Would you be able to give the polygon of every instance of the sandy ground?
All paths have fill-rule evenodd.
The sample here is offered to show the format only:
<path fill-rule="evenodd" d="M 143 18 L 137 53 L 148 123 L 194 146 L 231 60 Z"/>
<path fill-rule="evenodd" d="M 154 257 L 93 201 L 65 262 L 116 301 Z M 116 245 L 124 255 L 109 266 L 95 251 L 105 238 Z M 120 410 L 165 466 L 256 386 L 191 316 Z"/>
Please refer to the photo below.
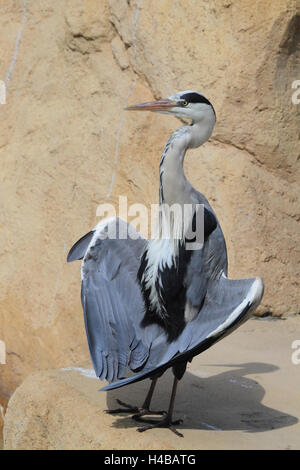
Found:
<path fill-rule="evenodd" d="M 183 418 L 184 422 L 177 428 L 184 434 L 184 438 L 179 438 L 168 429 L 153 429 L 141 434 L 136 432 L 136 423 L 127 415 L 108 415 L 103 412 L 106 408 L 112 409 L 117 407 L 116 398 L 140 406 L 149 385 L 149 380 L 113 391 L 108 394 L 98 392 L 100 386 L 98 379 L 89 377 L 90 372 L 87 368 L 84 376 L 80 370 L 59 370 L 59 381 L 81 397 L 85 396 L 83 403 L 92 403 L 92 412 L 88 422 L 100 431 L 104 428 L 111 437 L 107 448 L 124 448 L 124 435 L 130 448 L 143 448 L 178 449 L 300 449 L 300 366 L 292 363 L 292 343 L 296 340 L 300 340 L 300 318 L 292 317 L 285 320 L 265 319 L 251 319 L 232 334 L 193 360 L 179 385 L 175 407 L 175 419 Z M 172 380 L 171 372 L 169 370 L 160 380 L 154 395 L 152 409 L 167 409 Z M 69 446 L 60 439 L 60 448 Z M 12 448 L 14 444 L 8 438 L 8 447 Z M 56 447 L 55 438 L 52 438 L 51 446 Z M 57 403 L 57 413 L 62 413 Z M 10 429 L 10 433 L 14 436 L 14 429 Z"/>

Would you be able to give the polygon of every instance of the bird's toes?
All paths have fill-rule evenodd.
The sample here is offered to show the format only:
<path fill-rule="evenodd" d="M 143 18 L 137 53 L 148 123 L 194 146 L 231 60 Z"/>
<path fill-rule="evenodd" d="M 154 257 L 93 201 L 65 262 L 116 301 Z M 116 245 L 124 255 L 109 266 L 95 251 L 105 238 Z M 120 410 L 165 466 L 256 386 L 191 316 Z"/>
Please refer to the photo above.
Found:
<path fill-rule="evenodd" d="M 159 428 L 167 428 L 169 429 L 179 437 L 184 437 L 183 434 L 178 431 L 174 426 L 182 423 L 184 421 L 181 419 L 174 421 L 170 421 L 169 417 L 166 414 L 166 417 L 160 421 L 148 420 L 142 420 L 141 418 L 141 421 L 149 423 L 147 426 L 145 426 L 137 428 L 137 432 L 142 432 L 146 431 L 150 429 Z"/>
<path fill-rule="evenodd" d="M 183 438 L 184 437 L 182 433 L 181 433 L 175 428 L 174 427 L 172 424 L 169 428 L 170 430 L 178 436 Z M 183 420 L 178 420 L 181 421 Z M 179 422 L 178 424 L 180 424 Z"/>

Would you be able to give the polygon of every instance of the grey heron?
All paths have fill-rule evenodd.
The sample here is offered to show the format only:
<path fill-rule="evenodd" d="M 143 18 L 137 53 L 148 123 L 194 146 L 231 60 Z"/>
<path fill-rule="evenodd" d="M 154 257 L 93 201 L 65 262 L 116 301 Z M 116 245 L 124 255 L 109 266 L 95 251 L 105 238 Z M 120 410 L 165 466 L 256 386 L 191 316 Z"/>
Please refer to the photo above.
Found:
<path fill-rule="evenodd" d="M 188 90 L 174 94 L 167 99 L 131 106 L 125 109 L 133 111 L 149 111 L 163 113 L 190 120 L 190 124 L 182 126 L 172 134 L 164 148 L 160 163 L 159 203 L 161 207 L 189 204 L 194 208 L 199 204 L 204 208 L 201 227 L 203 242 L 199 248 L 194 250 L 187 249 L 187 232 L 195 222 L 195 209 L 190 212 L 189 219 L 179 223 L 175 216 L 171 219 L 160 217 L 160 236 L 146 240 L 133 226 L 118 218 L 102 221 L 90 232 L 78 241 L 69 252 L 68 261 L 82 259 L 82 285 L 81 296 L 89 349 L 96 375 L 110 383 L 100 390 L 111 390 L 148 378 L 152 379 L 150 389 L 141 408 L 124 405 L 123 410 L 135 412 L 134 418 L 149 424 L 137 430 L 142 431 L 155 427 L 168 427 L 181 436 L 174 426 L 172 419 L 177 383 L 183 377 L 188 362 L 238 327 L 250 316 L 260 303 L 264 287 L 260 277 L 234 280 L 228 278 L 227 254 L 225 240 L 218 220 L 207 199 L 189 183 L 183 169 L 183 162 L 187 149 L 200 147 L 211 136 L 216 120 L 215 110 L 209 100 L 196 91 Z M 144 419 L 144 415 L 151 414 L 150 404 L 156 381 L 168 368 L 172 368 L 174 379 L 168 412 L 162 412 L 162 419 L 155 422 Z M 161 236 L 164 223 L 168 225 L 168 237 Z M 108 235 L 113 224 L 117 229 L 114 236 Z M 135 374 L 125 378 L 127 367 Z M 126 237 L 119 237 L 120 229 L 126 232 Z"/>

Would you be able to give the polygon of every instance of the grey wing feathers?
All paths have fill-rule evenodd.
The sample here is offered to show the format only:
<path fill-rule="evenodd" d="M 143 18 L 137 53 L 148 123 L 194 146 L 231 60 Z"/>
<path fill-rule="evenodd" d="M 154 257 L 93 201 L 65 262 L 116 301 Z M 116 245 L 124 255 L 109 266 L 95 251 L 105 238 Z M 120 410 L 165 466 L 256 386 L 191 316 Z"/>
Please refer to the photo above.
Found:
<path fill-rule="evenodd" d="M 196 318 L 187 324 L 180 337 L 170 345 L 158 344 L 157 348 L 154 341 L 153 343 L 148 361 L 144 369 L 133 377 L 128 378 L 114 383 L 103 388 L 100 390 L 108 390 L 116 388 L 154 376 L 164 371 L 178 362 L 191 360 L 193 356 L 209 348 L 219 340 L 233 331 L 250 316 L 259 304 L 263 294 L 263 281 L 259 278 L 232 280 L 224 275 L 219 279 L 209 281 L 207 292 L 203 306 Z"/>
<path fill-rule="evenodd" d="M 143 332 L 139 326 L 144 314 L 144 303 L 137 279 L 140 255 L 147 241 L 136 231 L 137 239 L 126 238 L 122 239 L 118 238 L 112 239 L 108 237 L 103 239 L 103 234 L 109 226 L 102 223 L 96 230 L 83 260 L 82 269 L 82 302 L 84 313 L 86 331 L 90 352 L 96 375 L 102 380 L 113 381 L 124 376 L 127 365 L 134 370 L 141 367 L 147 360 L 152 339 L 151 332 Z M 117 224 L 117 234 L 121 224 L 126 230 L 133 229 L 125 222 L 116 218 Z"/>
<path fill-rule="evenodd" d="M 192 314 L 182 332 L 176 340 L 169 342 L 164 330 L 155 323 L 146 327 L 139 326 L 146 310 L 140 286 L 137 277 L 141 257 L 147 242 L 134 228 L 119 218 L 112 221 L 99 224 L 94 230 L 74 245 L 69 254 L 70 260 L 84 256 L 82 267 L 82 302 L 84 313 L 86 331 L 90 352 L 96 374 L 101 379 L 115 382 L 104 389 L 116 388 L 150 376 L 171 366 L 174 361 L 187 361 L 196 354 L 206 349 L 235 328 L 250 315 L 259 303 L 263 294 L 263 283 L 261 279 L 250 279 L 232 280 L 227 278 L 227 257 L 225 241 L 219 223 L 212 231 L 201 249 L 192 254 L 185 279 L 187 304 L 191 305 Z M 117 381 L 124 376 L 127 365 L 134 371 L 144 370 L 132 378 Z M 109 235 L 109 229 L 114 223 L 117 227 L 117 233 L 115 237 Z M 123 230 L 127 236 L 121 238 L 119 229 Z"/>
<path fill-rule="evenodd" d="M 223 272 L 227 276 L 227 252 L 225 240 L 219 223 L 217 217 L 205 196 L 192 187 L 191 190 L 191 196 L 196 204 L 204 204 L 204 243 L 202 248 L 193 252 L 188 265 L 185 281 L 187 304 L 187 309 L 190 313 L 191 318 L 198 313 L 204 301 L 207 289 L 209 279 L 216 279 Z"/>
<path fill-rule="evenodd" d="M 91 231 L 85 235 L 73 245 L 67 256 L 67 262 L 71 262 L 77 260 L 83 259 L 83 258 L 92 239 L 95 231 Z"/>
<path fill-rule="evenodd" d="M 218 332 L 222 332 L 227 326 L 231 324 L 242 311 L 245 313 L 253 310 L 253 306 L 256 307 L 261 299 L 263 292 L 263 284 L 261 279 L 255 278 L 235 280 L 229 279 L 223 274 L 219 279 L 209 280 L 206 294 L 202 308 L 196 317 L 191 321 L 187 323 L 182 333 L 178 339 L 169 344 L 160 343 L 157 349 L 158 339 L 153 342 L 149 358 L 145 367 L 145 369 L 168 362 L 172 357 L 185 352 L 195 347 L 205 339 L 210 336 L 217 335 Z M 248 308 L 244 311 L 248 304 Z"/>
<path fill-rule="evenodd" d="M 209 280 L 214 279 L 220 276 L 222 272 L 227 276 L 227 251 L 224 236 L 215 214 L 205 197 L 199 192 L 194 190 L 194 197 L 198 204 L 204 204 L 204 243 L 202 248 L 193 252 L 188 265 L 185 279 L 186 293 L 186 306 L 185 313 L 187 319 L 194 318 L 196 314 L 200 311 L 204 301 L 208 285 Z"/>

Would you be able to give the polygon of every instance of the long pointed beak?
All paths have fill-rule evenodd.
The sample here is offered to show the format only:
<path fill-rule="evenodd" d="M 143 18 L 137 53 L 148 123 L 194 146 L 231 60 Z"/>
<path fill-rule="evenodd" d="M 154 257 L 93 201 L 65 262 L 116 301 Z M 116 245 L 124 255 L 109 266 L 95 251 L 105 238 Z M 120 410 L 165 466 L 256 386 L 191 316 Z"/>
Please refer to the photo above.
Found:
<path fill-rule="evenodd" d="M 155 112 L 164 111 L 168 111 L 172 108 L 178 105 L 178 102 L 173 100 L 166 99 L 152 102 L 148 102 L 136 105 L 130 106 L 124 108 L 125 110 L 146 111 L 157 111 Z"/>

